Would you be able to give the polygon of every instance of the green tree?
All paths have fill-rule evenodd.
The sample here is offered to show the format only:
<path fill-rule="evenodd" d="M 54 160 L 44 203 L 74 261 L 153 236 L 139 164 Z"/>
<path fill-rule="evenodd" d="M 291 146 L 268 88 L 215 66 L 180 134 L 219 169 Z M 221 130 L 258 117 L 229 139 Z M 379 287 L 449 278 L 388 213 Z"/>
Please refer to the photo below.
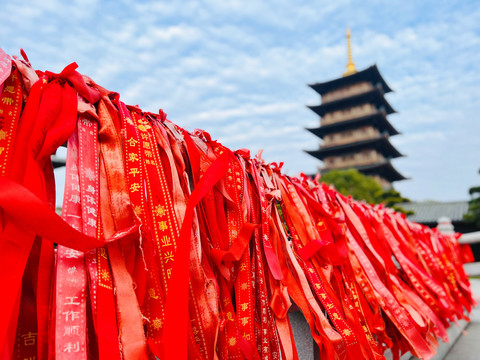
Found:
<path fill-rule="evenodd" d="M 382 203 L 395 210 L 406 214 L 410 214 L 414 212 L 405 210 L 396 204 L 411 201 L 407 198 L 404 198 L 399 192 L 393 189 L 387 190 L 383 190 L 379 184 L 371 177 L 365 175 L 353 168 L 349 169 L 343 170 L 333 170 L 321 176 L 320 181 L 334 186 L 336 190 L 345 195 L 350 195 L 357 200 L 364 200 L 371 204 L 377 204 Z"/>
<path fill-rule="evenodd" d="M 469 189 L 469 193 L 471 197 L 471 199 L 469 202 L 469 206 L 468 211 L 464 216 L 464 220 L 468 222 L 472 223 L 479 227 L 480 227 L 480 186 L 474 186 Z M 480 174 L 480 169 L 479 172 Z"/>
<path fill-rule="evenodd" d="M 336 190 L 345 195 L 350 195 L 357 200 L 364 200 L 369 203 L 377 203 L 377 198 L 380 193 L 382 193 L 382 189 L 378 183 L 372 178 L 364 175 L 355 169 L 340 170 L 333 170 L 321 176 L 320 181 L 334 186 Z"/>
<path fill-rule="evenodd" d="M 399 192 L 394 189 L 385 190 L 380 193 L 377 197 L 377 203 L 382 203 L 386 206 L 392 208 L 396 211 L 409 215 L 414 214 L 414 210 L 406 210 L 397 204 L 410 202 L 410 199 L 402 196 Z"/>

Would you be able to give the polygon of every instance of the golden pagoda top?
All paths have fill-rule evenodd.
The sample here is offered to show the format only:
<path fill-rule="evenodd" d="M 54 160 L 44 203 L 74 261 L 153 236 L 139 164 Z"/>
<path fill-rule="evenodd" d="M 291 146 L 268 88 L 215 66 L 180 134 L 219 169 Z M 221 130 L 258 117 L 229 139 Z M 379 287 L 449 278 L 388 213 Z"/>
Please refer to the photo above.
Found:
<path fill-rule="evenodd" d="M 347 30 L 346 34 L 347 40 L 348 56 L 347 71 L 343 73 L 343 77 L 350 75 L 351 75 L 357 72 L 355 65 L 353 61 L 351 46 L 351 37 L 350 30 L 348 27 Z"/>

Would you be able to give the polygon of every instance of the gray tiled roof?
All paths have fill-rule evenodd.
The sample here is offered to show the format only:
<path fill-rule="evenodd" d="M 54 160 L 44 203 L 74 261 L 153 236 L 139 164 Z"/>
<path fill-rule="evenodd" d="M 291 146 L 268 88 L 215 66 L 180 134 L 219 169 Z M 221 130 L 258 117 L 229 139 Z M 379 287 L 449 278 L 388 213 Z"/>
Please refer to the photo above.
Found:
<path fill-rule="evenodd" d="M 399 204 L 399 205 L 406 210 L 413 210 L 415 214 L 408 216 L 409 220 L 420 223 L 436 223 L 439 218 L 443 216 L 450 218 L 452 222 L 463 221 L 463 216 L 468 210 L 468 201 L 441 202 L 431 201 L 426 201 L 424 202 L 414 202 Z"/>

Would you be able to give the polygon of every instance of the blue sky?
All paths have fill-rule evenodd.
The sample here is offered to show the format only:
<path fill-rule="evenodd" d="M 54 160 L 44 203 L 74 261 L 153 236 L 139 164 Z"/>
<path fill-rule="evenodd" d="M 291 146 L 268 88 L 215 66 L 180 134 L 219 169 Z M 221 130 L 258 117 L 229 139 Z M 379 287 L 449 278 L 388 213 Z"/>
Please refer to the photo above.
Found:
<path fill-rule="evenodd" d="M 468 188 L 479 184 L 480 152 L 480 5 L 478 1 L 248 1 L 136 1 L 132 0 L 102 1 L 91 0 L 61 1 L 13 1 L 0 5 L 0 47 L 9 54 L 19 54 L 19 48 L 24 48 L 35 68 L 57 72 L 75 60 L 80 72 L 91 77 L 102 86 L 120 93 L 124 102 L 137 105 L 148 111 L 165 110 L 170 120 L 189 130 L 202 127 L 230 148 L 249 148 L 253 153 L 263 148 L 266 161 L 285 162 L 284 170 L 291 175 L 314 172 L 321 163 L 301 150 L 318 148 L 319 140 L 303 128 L 319 125 L 319 118 L 305 106 L 320 104 L 319 96 L 306 84 L 325 81 L 341 76 L 346 64 L 345 29 L 351 27 L 354 62 L 360 70 L 376 63 L 387 82 L 395 90 L 386 97 L 398 113 L 390 116 L 390 121 L 402 134 L 391 138 L 392 143 L 407 157 L 394 160 L 393 165 L 410 180 L 396 183 L 395 187 L 412 200 L 434 199 L 444 201 L 468 199 Z"/>

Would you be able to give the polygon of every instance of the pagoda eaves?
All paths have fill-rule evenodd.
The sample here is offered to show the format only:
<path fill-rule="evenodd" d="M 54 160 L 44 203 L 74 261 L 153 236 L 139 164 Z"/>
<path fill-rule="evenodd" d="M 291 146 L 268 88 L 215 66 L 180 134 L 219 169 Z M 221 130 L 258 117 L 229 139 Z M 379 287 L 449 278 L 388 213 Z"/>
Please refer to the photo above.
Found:
<path fill-rule="evenodd" d="M 352 166 L 360 172 L 368 176 L 373 176 L 378 175 L 384 178 L 390 182 L 399 181 L 408 179 L 398 172 L 393 166 L 390 161 L 386 160 L 372 164 Z M 321 174 L 326 173 L 332 169 L 322 169 Z M 347 169 L 353 167 L 351 166 L 343 168 L 338 168 L 337 170 Z"/>
<path fill-rule="evenodd" d="M 313 128 L 305 128 L 318 137 L 322 138 L 326 135 L 338 132 L 357 128 L 363 126 L 370 125 L 377 129 L 381 133 L 385 132 L 392 136 L 400 134 L 396 128 L 387 120 L 385 111 L 377 111 L 377 112 L 363 116 L 355 118 L 329 124 L 323 125 L 319 127 Z"/>
<path fill-rule="evenodd" d="M 349 85 L 354 83 L 363 82 L 363 81 L 372 83 L 375 86 L 380 83 L 384 93 L 387 93 L 393 91 L 388 85 L 383 78 L 380 73 L 376 65 L 373 65 L 364 70 L 354 73 L 354 74 L 331 80 L 326 82 L 311 84 L 308 85 L 318 93 L 321 95 L 323 95 L 327 93 Z"/>
<path fill-rule="evenodd" d="M 404 156 L 393 146 L 385 136 L 380 135 L 376 137 L 354 142 L 320 148 L 312 151 L 308 150 L 306 152 L 320 160 L 322 160 L 330 156 L 338 156 L 358 152 L 365 149 L 372 149 L 376 150 L 386 158 L 389 159 L 396 158 Z"/>
<path fill-rule="evenodd" d="M 386 179 L 390 182 L 398 181 L 402 180 L 406 180 L 408 179 L 398 172 L 393 166 L 390 161 L 379 162 L 379 163 L 360 166 L 357 166 L 356 169 L 366 175 L 371 175 L 373 176 L 378 175 Z"/>
<path fill-rule="evenodd" d="M 370 103 L 374 105 L 378 108 L 385 110 L 386 114 L 391 114 L 396 112 L 384 97 L 384 93 L 380 87 L 376 87 L 368 91 L 356 94 L 349 96 L 350 97 L 341 98 L 314 106 L 307 106 L 321 117 L 327 113 L 338 110 L 341 110 L 345 108 Z"/>

